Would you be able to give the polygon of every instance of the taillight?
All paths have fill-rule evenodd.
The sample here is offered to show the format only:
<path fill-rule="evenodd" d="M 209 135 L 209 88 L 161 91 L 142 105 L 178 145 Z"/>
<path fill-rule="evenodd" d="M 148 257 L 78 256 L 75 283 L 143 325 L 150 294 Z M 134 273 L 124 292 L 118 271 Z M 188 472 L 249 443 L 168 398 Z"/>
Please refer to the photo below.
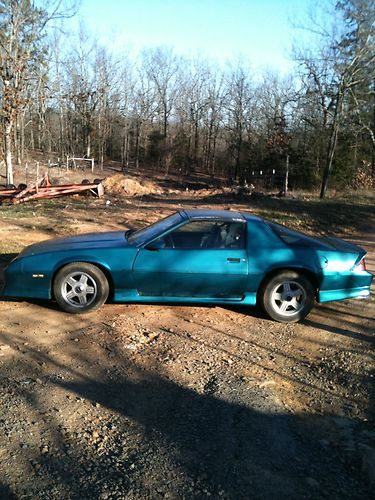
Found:
<path fill-rule="evenodd" d="M 359 262 L 360 263 L 355 266 L 354 271 L 358 272 L 365 271 L 366 271 L 366 266 L 365 259 L 363 259 Z"/>

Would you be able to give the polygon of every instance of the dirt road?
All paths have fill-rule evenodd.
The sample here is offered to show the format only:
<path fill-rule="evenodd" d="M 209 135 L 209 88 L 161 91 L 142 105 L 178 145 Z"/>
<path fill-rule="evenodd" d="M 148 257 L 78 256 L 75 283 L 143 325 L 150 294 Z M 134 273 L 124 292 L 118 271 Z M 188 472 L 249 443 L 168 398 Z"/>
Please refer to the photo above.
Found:
<path fill-rule="evenodd" d="M 373 344 L 375 307 L 372 301 L 349 301 L 318 306 L 308 318 L 300 324 L 284 325 L 267 320 L 255 309 L 166 306 L 108 305 L 88 316 L 73 316 L 61 312 L 52 304 L 0 300 L 0 498 L 50 499 L 237 498 L 346 498 L 370 499 L 373 485 L 375 439 L 374 424 L 374 373 Z M 123 212 L 113 199 L 109 207 L 102 204 L 89 214 L 75 201 L 65 219 L 57 212 L 56 205 L 40 205 L 35 216 L 26 212 L 21 218 L 8 213 L 1 221 L 0 230 L 9 255 L 27 243 L 51 236 L 49 206 L 55 215 L 54 234 L 116 227 L 156 217 L 178 205 L 166 202 L 155 207 L 155 201 L 136 203 Z M 375 272 L 375 239 L 368 235 L 352 237 L 369 251 L 368 268 Z"/>

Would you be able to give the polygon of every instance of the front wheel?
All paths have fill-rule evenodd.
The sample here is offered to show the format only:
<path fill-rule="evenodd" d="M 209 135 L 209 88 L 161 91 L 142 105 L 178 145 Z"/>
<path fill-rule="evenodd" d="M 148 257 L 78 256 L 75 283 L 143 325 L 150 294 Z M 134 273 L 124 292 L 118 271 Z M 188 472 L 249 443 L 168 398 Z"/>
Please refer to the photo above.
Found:
<path fill-rule="evenodd" d="M 261 306 L 268 315 L 273 319 L 280 322 L 296 322 L 307 316 L 314 304 L 314 290 L 310 281 L 302 274 L 292 271 L 283 271 L 274 276 L 262 286 L 259 296 Z"/>
<path fill-rule="evenodd" d="M 61 308 L 65 311 L 71 313 L 86 313 L 94 310 L 98 308 L 107 300 L 109 292 L 109 287 L 107 279 L 101 270 L 94 265 L 82 262 L 77 262 L 66 265 L 58 271 L 54 281 L 53 287 L 54 297 Z"/>

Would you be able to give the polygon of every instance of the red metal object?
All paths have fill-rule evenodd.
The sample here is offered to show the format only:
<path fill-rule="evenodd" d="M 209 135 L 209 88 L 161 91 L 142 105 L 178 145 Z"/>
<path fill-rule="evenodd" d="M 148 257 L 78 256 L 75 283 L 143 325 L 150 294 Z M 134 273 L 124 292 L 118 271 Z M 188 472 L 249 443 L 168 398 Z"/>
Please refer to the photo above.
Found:
<path fill-rule="evenodd" d="M 36 199 L 46 199 L 73 194 L 79 194 L 83 192 L 88 191 L 99 197 L 103 196 L 104 192 L 104 188 L 102 184 L 78 184 L 56 185 L 51 185 L 47 172 L 42 180 L 24 189 L 12 189 L 0 190 L 0 201 L 3 197 L 5 203 L 16 204 L 22 203 Z"/>

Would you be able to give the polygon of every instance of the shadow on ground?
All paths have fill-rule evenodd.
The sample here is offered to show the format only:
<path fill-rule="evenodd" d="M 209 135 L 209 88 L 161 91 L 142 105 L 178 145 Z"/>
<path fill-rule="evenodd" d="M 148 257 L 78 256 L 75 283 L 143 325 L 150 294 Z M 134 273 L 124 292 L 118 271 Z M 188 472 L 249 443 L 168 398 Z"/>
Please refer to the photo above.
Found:
<path fill-rule="evenodd" d="M 261 384 L 249 386 L 245 380 L 238 379 L 235 386 L 228 385 L 221 394 L 213 382 L 201 393 L 168 379 L 152 368 L 145 370 L 121 350 L 113 351 L 116 367 L 107 361 L 98 368 L 96 377 L 90 375 L 94 364 L 98 365 L 93 352 L 70 349 L 71 368 L 55 360 L 53 356 L 29 345 L 17 369 L 29 374 L 30 383 L 8 379 L 7 389 L 17 407 L 21 401 L 28 406 L 29 421 L 43 421 L 43 443 L 39 448 L 22 450 L 22 459 L 30 461 L 29 477 L 23 477 L 14 493 L 25 498 L 178 498 L 240 498 L 289 499 L 339 497 L 365 499 L 371 495 L 359 478 L 359 471 L 336 444 L 326 442 L 325 433 L 335 415 L 311 415 L 287 412 Z M 67 429 L 72 415 L 81 415 L 81 430 L 73 435 Z M 20 345 L 22 339 L 2 333 L 0 340 L 11 345 Z M 57 393 L 61 394 L 61 406 L 51 410 L 46 406 Z M 4 410 L 1 418 L 2 432 L 7 433 L 9 416 Z M 11 491 L 5 483 L 2 490 L 11 497 Z M 8 368 L 3 366 L 2 383 Z M 355 423 L 344 419 L 350 428 Z M 62 411 L 66 422 L 58 415 Z"/>

